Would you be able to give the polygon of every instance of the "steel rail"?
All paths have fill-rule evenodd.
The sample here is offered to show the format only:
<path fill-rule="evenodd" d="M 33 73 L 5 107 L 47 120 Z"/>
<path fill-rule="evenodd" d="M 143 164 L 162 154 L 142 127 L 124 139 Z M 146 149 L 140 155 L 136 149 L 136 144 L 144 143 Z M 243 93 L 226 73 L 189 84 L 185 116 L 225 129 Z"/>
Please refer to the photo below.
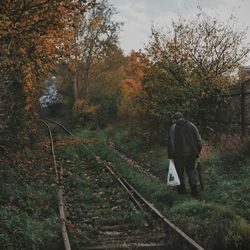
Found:
<path fill-rule="evenodd" d="M 125 183 L 123 177 L 119 176 L 118 175 L 118 174 L 113 171 L 109 166 L 105 164 L 105 165 L 108 169 L 109 171 L 118 181 L 128 193 L 133 200 L 140 209 L 143 210 L 143 208 L 139 202 L 134 195 L 132 191 L 131 193 L 131 189 L 129 189 L 129 188 Z"/>
<path fill-rule="evenodd" d="M 139 165 L 136 161 L 129 158 L 121 152 L 119 150 L 117 146 L 112 139 L 109 138 L 107 141 L 109 147 L 124 160 L 129 164 L 131 165 L 138 170 L 143 174 L 147 176 L 157 183 L 162 186 L 165 186 L 165 183 L 159 179 L 160 178 L 154 175 L 149 172 L 145 171 L 142 166 Z"/>
<path fill-rule="evenodd" d="M 41 119 L 40 119 L 43 124 L 45 124 L 48 130 L 51 144 L 51 150 L 53 162 L 54 167 L 56 176 L 56 180 L 58 188 L 59 212 L 61 224 L 61 230 L 65 248 L 65 250 L 71 250 L 71 247 L 67 231 L 66 223 L 66 219 L 64 206 L 63 197 L 63 189 L 61 181 L 62 181 L 62 177 L 63 171 L 62 167 L 61 167 L 59 172 L 58 169 L 55 155 L 54 142 L 52 133 L 51 129 L 49 125 L 45 120 Z"/>
<path fill-rule="evenodd" d="M 48 123 L 45 121 L 41 119 L 40 119 L 43 124 L 47 127 L 50 139 L 51 145 L 51 150 L 53 162 L 54 170 L 55 170 L 56 180 L 58 183 L 59 179 L 59 175 L 58 171 L 57 164 L 55 156 L 54 143 L 52 132 L 50 127 Z"/>
<path fill-rule="evenodd" d="M 75 137 L 67 128 L 58 122 L 57 121 L 46 118 L 42 118 L 39 120 L 45 120 L 51 123 L 53 123 L 59 126 L 60 127 L 67 133 L 73 137 Z"/>
<path fill-rule="evenodd" d="M 195 249 L 200 250 L 205 250 L 205 249 L 180 229 L 173 223 L 169 220 L 155 207 L 153 203 L 150 202 L 146 199 L 122 176 L 115 170 L 106 163 L 98 156 L 93 152 L 85 145 L 83 144 L 86 149 L 93 155 L 94 155 L 98 163 L 104 165 L 111 174 L 122 186 L 128 193 L 130 196 L 140 209 L 144 210 L 143 209 L 140 203 L 141 202 L 143 203 L 156 215 L 165 223 L 178 234 Z M 64 126 L 57 122 L 49 119 L 45 119 L 50 122 L 54 123 L 63 128 L 69 134 L 73 136 L 73 134 L 64 127 Z M 139 198 L 140 202 L 138 201 Z"/>
<path fill-rule="evenodd" d="M 109 171 L 122 185 L 126 187 L 126 191 L 128 189 L 130 190 L 129 194 L 132 193 L 132 196 L 130 196 L 134 199 L 136 199 L 134 195 L 135 193 L 140 200 L 142 202 L 152 211 L 153 211 L 155 215 L 156 215 L 165 223 L 176 232 L 186 241 L 195 249 L 200 250 L 206 250 L 196 242 L 189 236 L 180 229 L 173 223 L 169 220 L 151 203 L 146 199 L 130 184 L 116 171 L 106 164 L 104 164 L 105 166 Z M 138 200 L 136 201 L 140 204 Z"/>
<path fill-rule="evenodd" d="M 124 180 L 126 184 L 130 186 L 137 195 L 152 211 L 174 230 L 194 247 L 195 249 L 199 250 L 203 250 L 205 249 L 196 242 L 189 236 L 180 229 L 173 223 L 169 220 L 155 207 L 153 203 L 151 203 L 148 201 L 135 189 L 125 180 Z"/>

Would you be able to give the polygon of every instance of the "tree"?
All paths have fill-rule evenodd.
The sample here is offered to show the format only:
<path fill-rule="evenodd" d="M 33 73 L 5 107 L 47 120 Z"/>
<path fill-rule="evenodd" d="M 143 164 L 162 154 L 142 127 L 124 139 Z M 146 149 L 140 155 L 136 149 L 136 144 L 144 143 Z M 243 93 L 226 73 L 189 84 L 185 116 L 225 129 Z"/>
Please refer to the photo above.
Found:
<path fill-rule="evenodd" d="M 119 107 L 121 118 L 122 116 L 123 121 L 127 121 L 130 125 L 132 120 L 137 119 L 139 111 L 138 108 L 137 99 L 142 93 L 142 81 L 145 74 L 146 67 L 148 66 L 144 53 L 132 51 L 128 57 L 128 61 L 127 65 L 124 70 L 124 78 L 122 83 L 121 94 L 122 95 L 121 102 Z"/>
<path fill-rule="evenodd" d="M 86 126 L 95 127 L 97 126 L 102 127 L 115 121 L 117 117 L 118 105 L 120 98 L 120 94 L 121 84 L 123 76 L 123 70 L 125 59 L 123 54 L 120 48 L 113 46 L 109 48 L 106 56 L 95 66 L 97 71 L 100 73 L 96 75 L 88 89 L 88 96 L 79 98 L 75 103 L 74 110 L 75 122 L 80 123 L 81 126 Z"/>
<path fill-rule="evenodd" d="M 108 124 L 112 124 L 117 118 L 119 102 L 120 102 L 122 81 L 124 76 L 124 66 L 126 62 L 126 58 L 124 57 L 123 53 L 119 47 L 111 46 L 107 52 L 107 56 L 104 59 L 99 66 L 99 72 L 103 72 L 98 75 L 93 83 L 89 88 L 89 92 L 88 97 L 91 102 L 96 106 L 97 122 L 99 126 L 105 126 Z"/>
<path fill-rule="evenodd" d="M 60 90 L 64 91 L 66 99 L 70 100 L 69 103 L 72 104 L 73 112 L 73 117 L 75 117 L 75 122 L 81 123 L 81 126 L 91 123 L 96 122 L 100 124 L 106 123 L 111 113 L 116 114 L 116 104 L 118 100 L 118 91 L 120 84 L 120 68 L 123 63 L 124 57 L 121 50 L 118 45 L 118 33 L 121 23 L 114 21 L 113 17 L 116 12 L 115 8 L 105 0 L 101 0 L 96 5 L 92 7 L 90 11 L 77 18 L 77 22 L 74 53 L 67 66 L 68 70 L 65 71 L 65 64 L 59 67 L 64 71 L 58 70 L 61 79 Z M 102 122 L 100 118 L 100 113 L 107 114 L 102 116 Z M 66 94 L 66 89 L 71 90 Z M 92 122 L 88 121 L 88 116 Z M 88 115 L 84 113 L 87 111 Z M 91 110 L 91 116 L 89 112 Z"/>
<path fill-rule="evenodd" d="M 121 23 L 114 21 L 113 17 L 116 12 L 115 8 L 111 5 L 105 0 L 101 0 L 98 4 L 93 7 L 90 12 L 84 14 L 78 21 L 78 25 L 77 30 L 78 34 L 76 43 L 79 53 L 77 57 L 78 64 L 76 69 L 77 77 L 76 82 L 77 80 L 77 93 L 75 94 L 75 98 L 84 98 L 88 99 L 88 95 L 89 89 L 97 77 L 105 70 L 108 68 L 101 67 L 100 69 L 99 64 L 103 63 L 110 52 L 112 47 L 115 49 L 118 43 L 118 33 Z"/>
<path fill-rule="evenodd" d="M 38 103 L 39 85 L 41 81 L 47 73 L 53 69 L 55 65 L 61 61 L 65 61 L 70 54 L 69 50 L 74 39 L 74 35 L 75 15 L 85 11 L 89 3 L 67 0 L 58 1 L 48 0 L 26 0 L 16 1 L 6 0 L 0 2 L 0 47 L 1 97 L 0 101 L 4 106 L 0 109 L 2 119 L 1 128 L 1 132 L 7 141 L 10 134 L 14 134 L 15 140 L 23 134 L 28 132 L 34 134 L 34 125 L 33 123 L 37 108 Z"/>
<path fill-rule="evenodd" d="M 141 102 L 148 111 L 154 116 L 166 121 L 170 120 L 172 113 L 178 110 L 182 110 L 189 118 L 201 121 L 217 118 L 219 109 L 223 102 L 222 96 L 235 81 L 234 74 L 239 66 L 243 63 L 249 51 L 249 47 L 244 44 L 244 39 L 246 34 L 245 30 L 236 31 L 232 28 L 235 21 L 232 17 L 224 23 L 219 21 L 215 18 L 211 18 L 200 12 L 194 20 L 185 20 L 181 18 L 176 22 L 172 23 L 171 29 L 165 34 L 153 27 L 151 39 L 147 48 L 147 55 L 154 69 L 144 78 L 143 90 L 145 93 L 144 98 Z"/>

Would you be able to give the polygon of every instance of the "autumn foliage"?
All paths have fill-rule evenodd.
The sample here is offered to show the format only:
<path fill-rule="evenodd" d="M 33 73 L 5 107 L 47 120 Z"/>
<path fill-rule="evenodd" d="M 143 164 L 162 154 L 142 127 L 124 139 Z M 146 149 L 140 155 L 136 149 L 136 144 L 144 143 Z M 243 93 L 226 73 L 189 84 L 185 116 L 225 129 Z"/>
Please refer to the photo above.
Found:
<path fill-rule="evenodd" d="M 77 15 L 86 11 L 89 3 L 67 0 L 58 1 L 48 0 L 39 0 L 13 1 L 7 0 L 0 3 L 0 50 L 1 94 L 0 99 L 1 107 L 0 112 L 1 118 L 1 122 L 0 126 L 2 134 L 10 133 L 17 137 L 28 130 L 34 132 L 32 122 L 36 113 L 37 105 L 37 98 L 41 81 L 48 72 L 52 70 L 56 64 L 69 58 L 75 35 L 75 19 Z M 27 125 L 29 128 L 24 129 Z"/>
<path fill-rule="evenodd" d="M 166 141 L 166 132 L 171 123 L 171 119 L 174 112 L 178 111 L 182 111 L 188 119 L 192 120 L 204 127 L 209 121 L 213 121 L 216 129 L 216 122 L 219 118 L 221 111 L 227 104 L 223 96 L 228 93 L 229 87 L 237 82 L 237 70 L 244 61 L 250 49 L 244 44 L 245 30 L 234 30 L 233 24 L 235 20 L 231 18 L 224 23 L 220 22 L 215 18 L 211 18 L 203 13 L 199 13 L 196 17 L 190 20 L 186 20 L 181 18 L 175 22 L 164 32 L 160 29 L 153 27 L 150 41 L 145 50 L 145 56 L 150 66 L 141 79 L 141 86 L 140 95 L 136 97 L 136 104 L 132 105 L 140 110 L 138 121 L 140 122 L 139 131 L 145 128 L 144 134 L 154 142 L 162 142 Z M 124 93 L 129 92 L 130 88 L 126 87 Z"/>
<path fill-rule="evenodd" d="M 142 94 L 142 81 L 145 75 L 146 70 L 150 66 L 144 54 L 140 52 L 131 51 L 130 55 L 128 57 L 128 62 L 124 69 L 124 78 L 122 83 L 121 92 L 122 96 L 119 108 L 121 117 L 127 124 L 131 124 L 134 119 L 138 119 L 139 113 L 140 113 L 138 103 L 138 99 Z"/>

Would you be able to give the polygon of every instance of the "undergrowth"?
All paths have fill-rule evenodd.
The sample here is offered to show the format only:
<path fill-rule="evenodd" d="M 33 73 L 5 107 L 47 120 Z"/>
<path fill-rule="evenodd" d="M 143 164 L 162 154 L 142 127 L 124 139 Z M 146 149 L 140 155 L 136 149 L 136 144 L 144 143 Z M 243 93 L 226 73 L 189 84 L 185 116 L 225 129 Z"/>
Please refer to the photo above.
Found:
<path fill-rule="evenodd" d="M 144 226 L 143 221 L 144 213 L 136 213 L 132 204 L 127 202 L 128 197 L 126 193 L 113 177 L 107 171 L 103 165 L 97 161 L 96 156 L 89 149 L 94 148 L 90 145 L 95 145 L 100 156 L 105 149 L 94 140 L 86 145 L 81 144 L 64 147 L 57 151 L 57 155 L 64 167 L 64 182 L 67 201 L 67 210 L 69 214 L 68 218 L 71 225 L 70 237 L 73 249 L 81 249 L 81 247 L 92 244 L 98 241 L 99 233 L 103 226 L 121 225 L 128 224 L 130 229 L 134 228 L 138 229 Z M 80 133 L 88 138 L 92 137 L 93 133 L 84 133 Z M 99 138 L 104 139 L 101 133 Z"/>
<path fill-rule="evenodd" d="M 185 232 L 207 249 L 215 250 L 238 249 L 246 250 L 250 248 L 250 228 L 248 222 L 250 218 L 250 171 L 249 144 L 243 145 L 239 150 L 219 152 L 208 157 L 201 162 L 205 189 L 201 194 L 201 200 L 196 200 L 189 194 L 178 196 L 174 189 L 154 182 L 148 177 L 144 176 L 113 152 L 108 146 L 107 141 L 108 135 L 112 137 L 123 153 L 138 161 L 145 169 L 166 182 L 168 160 L 166 150 L 158 145 L 151 148 L 144 146 L 142 142 L 135 138 L 130 138 L 128 134 L 121 131 L 117 133 L 100 131 L 79 131 L 75 134 L 86 141 L 63 140 L 61 146 L 57 151 L 58 164 L 65 168 L 63 179 L 64 179 L 65 201 L 67 210 L 69 214 L 67 224 L 72 245 L 74 249 L 81 249 L 82 245 L 93 241 L 102 226 L 128 223 L 133 228 L 141 228 L 145 214 L 135 214 L 132 207 L 124 201 L 128 198 L 122 190 L 117 191 L 117 183 L 100 164 L 95 158 L 95 154 L 107 161 L 114 163 L 118 168 L 120 173 L 151 202 L 155 204 L 162 212 L 168 218 Z M 12 250 L 37 249 L 61 249 L 62 243 L 58 213 L 57 188 L 54 183 L 54 170 L 49 160 L 44 162 L 48 157 L 49 146 L 45 144 L 35 148 L 27 148 L 14 155 L 9 154 L 0 164 L 0 249 Z M 41 147 L 45 148 L 45 152 L 41 152 Z"/>
<path fill-rule="evenodd" d="M 156 204 L 165 214 L 169 218 L 187 233 L 199 242 L 207 249 L 250 249 L 250 228 L 248 223 L 250 211 L 249 209 L 250 205 L 250 172 L 249 147 L 243 145 L 239 150 L 220 152 L 201 161 L 205 190 L 201 192 L 201 200 L 196 200 L 192 198 L 190 194 L 179 196 L 167 187 L 163 189 L 129 167 L 114 155 L 111 155 L 104 141 L 92 149 L 102 148 L 103 157 L 108 157 L 109 159 L 118 163 L 120 170 L 142 193 Z M 150 149 L 141 147 L 141 143 L 134 138 L 130 138 L 126 132 L 119 131 L 118 135 L 113 132 L 109 134 L 122 152 L 140 162 L 144 167 L 163 180 L 166 180 L 168 162 L 167 157 L 166 150 L 156 146 Z M 166 203 L 161 203 L 163 199 Z"/>
<path fill-rule="evenodd" d="M 53 184 L 53 168 L 51 171 L 49 163 L 44 161 L 49 156 L 41 151 L 41 145 L 32 149 L 28 148 L 13 153 L 9 152 L 6 156 L 1 158 L 0 167 L 0 249 L 8 250 L 41 249 L 55 249 L 60 243 L 60 237 L 58 227 L 59 222 L 57 214 L 57 210 L 58 206 L 55 186 Z"/>

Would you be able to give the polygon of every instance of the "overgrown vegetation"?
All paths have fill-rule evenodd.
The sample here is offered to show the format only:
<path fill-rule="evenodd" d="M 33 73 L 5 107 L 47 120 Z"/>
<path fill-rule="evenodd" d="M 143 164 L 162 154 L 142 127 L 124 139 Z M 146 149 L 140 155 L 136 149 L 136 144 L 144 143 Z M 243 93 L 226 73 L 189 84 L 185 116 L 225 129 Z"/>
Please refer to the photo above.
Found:
<path fill-rule="evenodd" d="M 1 229 L 0 236 L 0 248 L 8 250 L 15 249 L 55 249 L 61 240 L 58 228 L 59 222 L 57 211 L 58 205 L 56 192 L 56 188 L 54 184 L 54 174 L 49 163 L 44 162 L 44 158 L 47 158 L 47 153 L 40 152 L 44 145 L 38 145 L 32 149 L 25 149 L 14 155 L 10 151 L 0 162 L 0 185 L 1 189 L 0 196 L 0 202 L 1 206 L 0 213 L 0 225 Z"/>
<path fill-rule="evenodd" d="M 221 122 L 231 118 L 236 122 L 243 119 L 245 108 L 241 107 L 241 115 L 234 106 L 249 103 L 243 94 L 233 101 L 224 96 L 232 85 L 237 85 L 237 78 L 244 80 L 244 72 L 235 73 L 245 61 L 249 50 L 244 41 L 246 30 L 234 30 L 235 21 L 232 17 L 224 23 L 208 16 L 201 10 L 193 20 L 178 19 L 165 32 L 152 26 L 151 38 L 144 53 L 133 51 L 126 57 L 119 46 L 118 35 L 122 23 L 113 19 L 117 9 L 106 0 L 95 1 L 53 0 L 0 1 L 0 161 L 0 249 L 60 249 L 62 241 L 59 232 L 57 189 L 54 179 L 53 167 L 43 159 L 48 159 L 48 142 L 37 145 L 41 134 L 38 123 L 38 99 L 46 80 L 56 78 L 55 86 L 62 95 L 61 106 L 53 105 L 45 112 L 53 117 L 56 112 L 58 117 L 79 129 L 76 133 L 86 139 L 80 143 L 76 140 L 62 140 L 57 155 L 60 164 L 65 167 L 64 178 L 65 199 L 70 218 L 67 223 L 74 248 L 79 250 L 82 244 L 89 244 L 102 225 L 126 222 L 140 228 L 143 215 L 135 214 L 125 202 L 126 197 L 83 144 L 87 143 L 89 148 L 104 159 L 115 163 L 123 175 L 151 201 L 155 204 L 180 227 L 209 249 L 248 249 L 250 209 L 249 185 L 250 179 L 249 141 L 238 150 L 228 150 L 214 154 L 202 160 L 205 188 L 200 201 L 192 199 L 190 195 L 177 196 L 174 190 L 157 184 L 139 173 L 116 155 L 107 147 L 107 135 L 113 138 L 123 153 L 136 160 L 150 172 L 166 182 L 167 171 L 166 130 L 172 122 L 171 118 L 173 113 L 181 110 L 188 119 L 197 121 L 203 134 L 209 134 L 218 144 L 220 133 L 227 130 L 232 137 L 234 130 L 223 127 Z M 119 208 L 126 208 L 129 212 L 125 214 Z M 96 129 L 111 127 L 108 131 Z"/>
<path fill-rule="evenodd" d="M 102 227 L 120 224 L 128 224 L 131 229 L 143 228 L 143 216 L 134 213 L 132 208 L 126 203 L 127 197 L 119 187 L 117 190 L 117 183 L 96 160 L 94 153 L 106 160 L 114 163 L 119 169 L 120 173 L 150 201 L 156 205 L 168 218 L 207 249 L 248 249 L 250 236 L 250 231 L 248 223 L 250 202 L 249 192 L 250 170 L 246 146 L 237 152 L 215 154 L 202 160 L 204 173 L 205 189 L 202 193 L 201 200 L 194 200 L 190 194 L 178 196 L 174 190 L 166 186 L 159 185 L 130 166 L 110 149 L 107 144 L 107 136 L 112 136 L 123 152 L 133 152 L 130 156 L 139 161 L 150 172 L 166 181 L 167 169 L 166 151 L 159 146 L 155 148 L 142 147 L 140 140 L 129 137 L 127 133 L 120 130 L 116 133 L 109 131 L 101 130 L 97 131 L 78 131 L 77 135 L 84 138 L 84 140 L 75 140 L 67 138 L 61 138 L 57 150 L 58 163 L 65 167 L 64 176 L 65 201 L 68 213 L 68 220 L 67 224 L 72 245 L 76 249 L 81 249 L 82 245 L 92 244 Z M 15 163 L 10 161 L 1 164 L 1 191 L 0 195 L 1 205 L 1 248 L 6 249 L 23 249 L 32 247 L 36 249 L 56 249 L 61 243 L 61 236 L 59 228 L 58 207 L 54 182 L 54 174 L 49 162 L 45 165 L 43 161 L 44 153 L 38 153 L 37 148 L 30 150 L 26 149 L 15 157 Z"/>
<path fill-rule="evenodd" d="M 129 239 L 141 234 L 144 235 L 147 231 L 150 235 L 149 228 L 145 228 L 144 219 L 145 221 L 145 214 L 136 212 L 132 204 L 128 200 L 127 194 L 114 178 L 109 173 L 102 163 L 98 162 L 94 153 L 88 149 L 97 148 L 99 156 L 105 154 L 98 149 L 102 149 L 106 152 L 107 149 L 99 146 L 99 141 L 105 139 L 103 132 L 99 133 L 90 132 L 84 133 L 80 133 L 85 135 L 87 139 L 70 144 L 66 141 L 57 152 L 58 157 L 60 157 L 60 164 L 63 164 L 65 173 L 64 176 L 64 182 L 69 224 L 71 244 L 73 249 L 81 249 L 83 246 L 95 244 L 105 244 L 102 240 L 102 231 L 109 227 L 116 226 L 118 231 L 124 230 L 127 238 L 125 241 L 129 242 Z M 147 242 L 157 237 L 160 241 L 160 236 L 148 236 Z"/>
<path fill-rule="evenodd" d="M 136 174 L 127 169 L 123 171 L 140 190 L 140 183 L 142 183 L 142 191 L 162 209 L 167 217 L 175 223 L 187 233 L 201 243 L 207 249 L 249 249 L 250 236 L 249 217 L 249 206 L 250 199 L 249 192 L 250 170 L 250 161 L 247 146 L 249 142 L 247 142 L 238 150 L 234 150 L 222 152 L 215 152 L 201 160 L 205 190 L 201 192 L 201 196 L 200 200 L 195 200 L 189 194 L 180 196 L 168 187 L 166 187 L 167 193 L 170 192 L 171 196 L 165 196 L 164 205 L 160 203 L 158 197 L 152 190 L 152 185 L 143 183 L 143 177 L 136 178 Z M 134 143 L 135 138 L 130 138 L 127 133 L 119 131 L 118 133 L 112 133 L 113 138 L 119 146 L 121 151 L 138 161 L 147 168 L 149 167 L 154 174 L 166 181 L 167 169 L 167 161 L 166 151 L 160 147 L 158 150 L 146 149 L 140 146 L 140 142 Z M 162 191 L 159 186 L 155 187 L 164 195 L 166 191 Z M 130 154 L 132 149 L 135 154 Z M 165 174 L 162 170 L 165 169 Z M 131 147 L 132 144 L 135 148 Z"/>

